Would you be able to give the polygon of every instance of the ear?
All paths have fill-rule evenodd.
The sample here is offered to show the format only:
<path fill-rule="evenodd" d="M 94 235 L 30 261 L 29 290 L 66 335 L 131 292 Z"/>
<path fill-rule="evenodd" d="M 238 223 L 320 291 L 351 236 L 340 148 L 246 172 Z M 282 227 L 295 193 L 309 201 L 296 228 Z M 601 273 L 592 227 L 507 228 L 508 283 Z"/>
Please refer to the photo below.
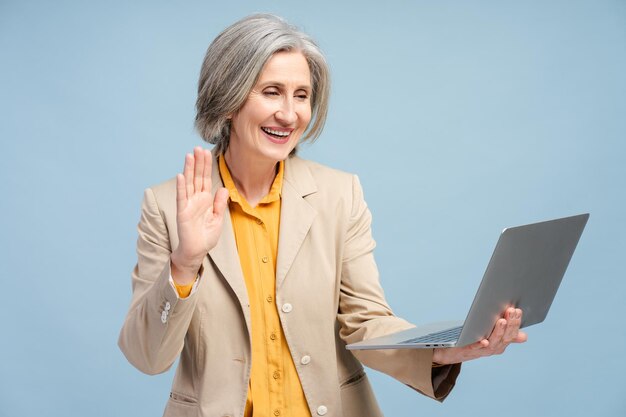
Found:
<path fill-rule="evenodd" d="M 231 112 L 226 115 L 226 120 L 230 123 L 235 116 L 237 116 L 238 112 L 238 110 Z"/>

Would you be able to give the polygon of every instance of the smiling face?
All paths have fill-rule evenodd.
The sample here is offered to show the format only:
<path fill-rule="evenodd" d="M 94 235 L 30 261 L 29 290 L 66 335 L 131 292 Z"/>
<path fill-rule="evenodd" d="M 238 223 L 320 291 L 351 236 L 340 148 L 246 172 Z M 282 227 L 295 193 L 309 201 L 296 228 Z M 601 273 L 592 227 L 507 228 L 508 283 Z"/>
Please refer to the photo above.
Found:
<path fill-rule="evenodd" d="M 228 151 L 234 158 L 259 163 L 275 163 L 286 158 L 295 147 L 308 125 L 311 118 L 311 95 L 312 89 L 310 71 L 306 58 L 298 51 L 291 52 L 277 52 L 267 61 L 256 83 L 244 104 L 231 118 L 231 132 Z"/>

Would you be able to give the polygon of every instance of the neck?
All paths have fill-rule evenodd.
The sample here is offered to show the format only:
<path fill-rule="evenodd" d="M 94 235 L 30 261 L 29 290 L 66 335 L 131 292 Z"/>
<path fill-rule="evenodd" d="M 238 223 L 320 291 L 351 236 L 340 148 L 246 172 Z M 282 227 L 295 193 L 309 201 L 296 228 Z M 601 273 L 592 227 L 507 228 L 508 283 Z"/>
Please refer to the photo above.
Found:
<path fill-rule="evenodd" d="M 224 157 L 230 173 L 238 192 L 246 199 L 250 206 L 255 207 L 262 198 L 268 194 L 277 172 L 277 162 L 264 160 L 259 160 L 249 156 L 247 157 L 236 151 L 231 144 L 224 153 Z"/>

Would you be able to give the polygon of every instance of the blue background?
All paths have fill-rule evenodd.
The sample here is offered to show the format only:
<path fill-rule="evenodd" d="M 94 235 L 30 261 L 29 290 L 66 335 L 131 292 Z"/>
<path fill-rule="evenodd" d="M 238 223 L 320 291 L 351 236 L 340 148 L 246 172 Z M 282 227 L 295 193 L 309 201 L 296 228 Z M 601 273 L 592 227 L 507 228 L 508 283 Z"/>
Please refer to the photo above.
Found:
<path fill-rule="evenodd" d="M 385 375 L 369 372 L 382 407 L 388 416 L 528 416 L 626 416 L 624 296 L 626 139 L 626 1 L 475 1 L 297 2 L 172 2 L 158 1 L 58 2 L 0 1 L 0 208 L 3 315 L 0 343 L 0 416 L 156 416 L 162 413 L 173 374 L 148 377 L 131 368 L 115 345 L 130 299 L 130 272 L 134 264 L 136 231 L 143 188 L 171 177 L 181 169 L 184 153 L 201 142 L 193 127 L 196 82 L 205 49 L 221 29 L 251 12 L 264 11 L 280 14 L 318 39 L 331 64 L 334 84 L 330 115 L 325 132 L 315 145 L 302 148 L 302 156 L 360 175 L 373 215 L 377 257 L 387 297 L 396 313 L 417 323 L 464 317 L 502 227 L 585 212 L 592 215 L 545 324 L 529 328 L 530 341 L 523 346 L 512 346 L 505 355 L 467 363 L 451 396 L 442 405 L 423 397 Z"/>

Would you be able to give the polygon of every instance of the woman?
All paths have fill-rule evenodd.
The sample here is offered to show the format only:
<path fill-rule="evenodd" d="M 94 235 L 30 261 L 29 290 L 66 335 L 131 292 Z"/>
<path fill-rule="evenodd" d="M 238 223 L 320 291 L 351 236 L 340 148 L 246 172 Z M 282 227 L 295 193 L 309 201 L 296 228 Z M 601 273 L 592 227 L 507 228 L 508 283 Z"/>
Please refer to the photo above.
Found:
<path fill-rule="evenodd" d="M 312 40 L 279 18 L 269 15 L 252 15 L 230 26 L 214 40 L 207 52 L 200 77 L 196 124 L 204 140 L 216 144 L 213 152 L 197 148 L 185 158 L 183 175 L 146 190 L 138 230 L 138 262 L 133 274 L 133 299 L 118 342 L 130 363 L 149 375 L 164 372 L 180 357 L 165 416 L 381 416 L 361 363 L 386 373 L 426 395 L 442 401 L 453 387 L 462 361 L 502 352 L 510 342 L 523 342 L 527 336 L 519 330 L 521 311 L 510 308 L 498 323 L 489 339 L 464 348 L 347 352 L 345 344 L 412 327 L 408 322 L 394 316 L 384 299 L 372 253 L 375 244 L 371 236 L 370 217 L 357 177 L 294 156 L 299 141 L 317 138 L 323 127 L 328 106 L 329 78 L 326 60 Z"/>

